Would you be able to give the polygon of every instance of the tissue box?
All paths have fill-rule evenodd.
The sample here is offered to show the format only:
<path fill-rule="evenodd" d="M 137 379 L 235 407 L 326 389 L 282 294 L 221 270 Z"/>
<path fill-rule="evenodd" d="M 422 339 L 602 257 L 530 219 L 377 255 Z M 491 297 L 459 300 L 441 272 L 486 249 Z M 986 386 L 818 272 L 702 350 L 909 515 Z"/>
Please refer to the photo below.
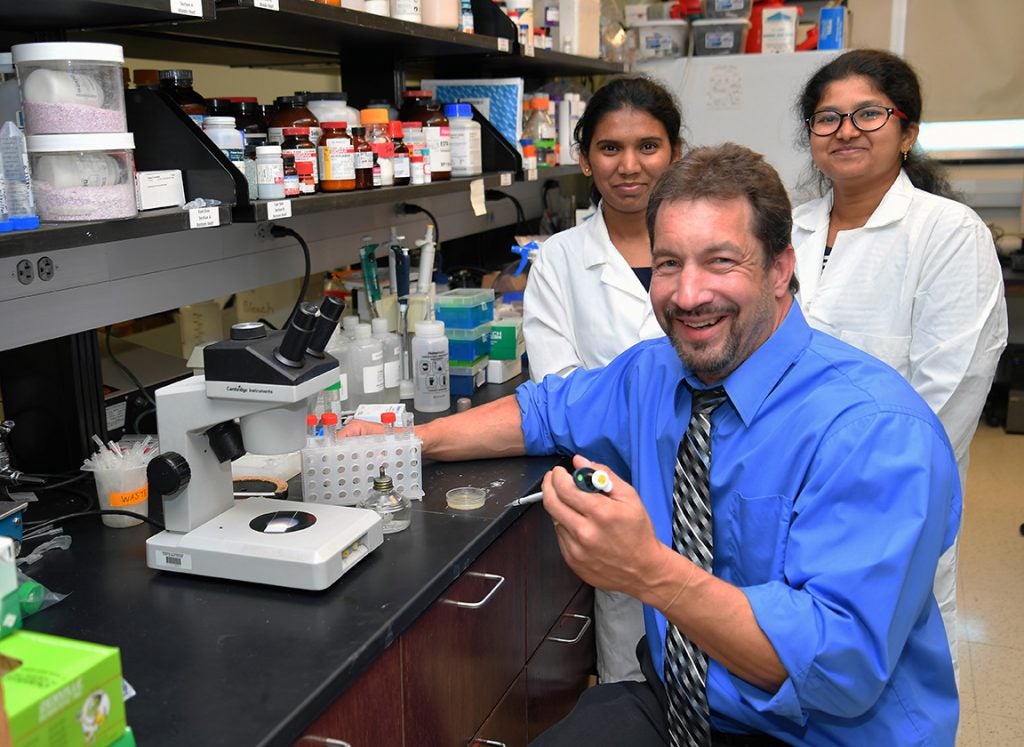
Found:
<path fill-rule="evenodd" d="M 181 170 L 164 170 L 162 171 L 140 171 L 136 173 L 136 197 L 138 210 L 143 211 L 153 209 L 173 207 L 181 207 L 185 202 Z"/>
<path fill-rule="evenodd" d="M 0 641 L 0 654 L 12 667 L 0 678 L 10 730 L 11 743 L 20 747 L 77 746 L 107 747 L 125 736 L 126 724 L 119 650 L 111 647 L 20 630 Z"/>

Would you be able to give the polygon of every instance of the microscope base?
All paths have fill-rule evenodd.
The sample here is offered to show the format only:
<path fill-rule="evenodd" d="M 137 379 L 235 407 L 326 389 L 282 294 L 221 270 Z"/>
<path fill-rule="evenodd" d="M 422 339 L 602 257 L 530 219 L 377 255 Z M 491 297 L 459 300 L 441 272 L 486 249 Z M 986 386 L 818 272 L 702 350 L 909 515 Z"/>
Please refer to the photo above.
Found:
<path fill-rule="evenodd" d="M 164 531 L 149 538 L 146 544 L 147 565 L 154 569 L 310 590 L 325 590 L 371 551 L 383 543 L 380 517 L 372 510 L 255 497 L 236 501 L 231 508 L 188 533 Z"/>

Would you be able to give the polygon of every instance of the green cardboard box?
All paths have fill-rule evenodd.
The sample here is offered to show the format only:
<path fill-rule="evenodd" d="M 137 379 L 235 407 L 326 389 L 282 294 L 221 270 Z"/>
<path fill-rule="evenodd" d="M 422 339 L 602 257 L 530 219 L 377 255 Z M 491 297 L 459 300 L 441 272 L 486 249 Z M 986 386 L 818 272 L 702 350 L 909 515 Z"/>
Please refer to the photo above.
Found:
<path fill-rule="evenodd" d="M 47 747 L 54 744 L 63 747 L 107 747 L 125 736 L 126 720 L 123 698 L 120 654 L 117 648 L 20 630 L 0 640 L 0 656 L 6 657 L 9 668 L 0 679 L 12 743 L 21 747 Z"/>
<path fill-rule="evenodd" d="M 490 359 L 495 360 L 516 360 L 525 352 L 525 342 L 523 334 L 522 317 L 519 318 L 504 318 L 494 321 L 491 327 L 491 346 Z"/>

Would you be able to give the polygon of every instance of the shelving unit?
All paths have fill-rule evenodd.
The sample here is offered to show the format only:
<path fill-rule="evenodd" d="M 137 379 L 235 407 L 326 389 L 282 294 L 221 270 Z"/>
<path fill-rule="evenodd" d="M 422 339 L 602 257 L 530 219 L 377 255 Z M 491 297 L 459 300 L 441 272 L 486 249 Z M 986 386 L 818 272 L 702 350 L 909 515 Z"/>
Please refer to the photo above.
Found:
<path fill-rule="evenodd" d="M 301 0 L 278 0 L 278 11 L 259 8 L 252 0 L 58 0 L 0 9 L 0 45 L 58 39 L 119 43 L 127 56 L 238 66 L 317 65 L 345 71 L 345 87 L 354 102 L 404 87 L 407 72 L 425 70 L 434 76 L 524 76 L 534 79 L 622 72 L 622 66 L 539 49 L 530 57 L 508 40 L 435 28 Z M 299 276 L 303 265 L 293 241 L 270 238 L 265 225 L 271 218 L 267 202 L 237 199 L 238 207 L 220 206 L 217 227 L 191 230 L 187 212 L 170 210 L 142 214 L 131 220 L 44 227 L 36 232 L 0 235 L 0 351 Z M 302 197 L 288 201 L 289 222 L 310 244 L 314 273 L 356 261 L 361 237 L 368 233 L 386 234 L 389 226 L 417 225 L 408 232 L 422 231 L 422 217 L 396 214 L 395 204 L 415 201 L 435 214 L 447 240 L 515 223 L 512 206 L 488 202 L 488 215 L 476 216 L 470 203 L 471 178 L 422 185 Z M 514 170 L 481 175 L 484 189 L 503 189 L 519 200 L 529 217 L 541 214 L 541 185 L 547 179 L 563 179 L 579 173 L 575 167 L 560 167 L 540 174 L 538 181 L 515 181 Z M 45 256 L 55 263 L 54 279 L 23 284 L 17 280 L 17 263 L 27 260 L 34 265 Z M 175 12 L 184 2 L 198 17 Z"/>

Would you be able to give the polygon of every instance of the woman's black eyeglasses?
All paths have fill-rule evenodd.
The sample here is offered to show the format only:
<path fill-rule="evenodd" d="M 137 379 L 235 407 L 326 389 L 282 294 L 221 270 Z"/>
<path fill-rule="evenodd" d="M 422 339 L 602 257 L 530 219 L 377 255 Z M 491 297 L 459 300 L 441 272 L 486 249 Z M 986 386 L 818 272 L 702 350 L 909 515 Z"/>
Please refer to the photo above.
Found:
<path fill-rule="evenodd" d="M 848 118 L 857 129 L 863 132 L 871 132 L 881 129 L 888 121 L 892 115 L 904 120 L 908 119 L 907 115 L 897 108 L 872 105 L 862 107 L 848 113 L 841 113 L 837 111 L 828 109 L 815 112 L 805 120 L 811 133 L 822 137 L 831 135 L 839 130 L 844 119 Z"/>

